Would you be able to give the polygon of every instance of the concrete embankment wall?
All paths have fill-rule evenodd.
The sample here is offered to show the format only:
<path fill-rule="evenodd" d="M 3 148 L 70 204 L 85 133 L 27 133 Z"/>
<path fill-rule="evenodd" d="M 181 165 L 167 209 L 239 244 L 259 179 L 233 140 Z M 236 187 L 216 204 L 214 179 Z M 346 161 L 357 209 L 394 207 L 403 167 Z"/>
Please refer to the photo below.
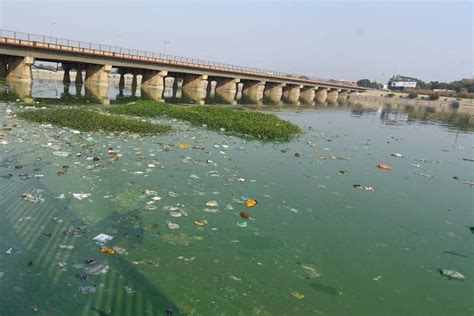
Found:
<path fill-rule="evenodd" d="M 370 103 L 373 105 L 409 106 L 415 108 L 431 108 L 438 112 L 445 112 L 453 110 L 453 102 L 459 103 L 458 112 L 463 113 L 474 114 L 474 99 L 458 99 L 450 97 L 441 97 L 437 100 L 427 100 L 428 96 L 419 95 L 416 99 L 409 99 L 406 93 L 402 93 L 379 91 L 367 91 L 363 93 L 352 93 L 350 96 L 351 103 L 361 103 L 359 104 Z M 387 96 L 391 93 L 395 94 L 392 98 Z M 423 97 L 427 99 L 422 99 Z"/>

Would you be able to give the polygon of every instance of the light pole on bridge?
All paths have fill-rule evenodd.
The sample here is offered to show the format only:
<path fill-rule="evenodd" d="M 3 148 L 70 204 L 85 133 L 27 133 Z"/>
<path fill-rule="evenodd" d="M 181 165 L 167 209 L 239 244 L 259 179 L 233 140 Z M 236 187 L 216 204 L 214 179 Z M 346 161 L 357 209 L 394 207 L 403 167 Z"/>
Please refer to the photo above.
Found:
<path fill-rule="evenodd" d="M 163 42 L 163 52 L 165 56 L 166 54 L 166 48 L 168 43 L 169 45 L 170 41 L 168 40 L 164 41 Z"/>

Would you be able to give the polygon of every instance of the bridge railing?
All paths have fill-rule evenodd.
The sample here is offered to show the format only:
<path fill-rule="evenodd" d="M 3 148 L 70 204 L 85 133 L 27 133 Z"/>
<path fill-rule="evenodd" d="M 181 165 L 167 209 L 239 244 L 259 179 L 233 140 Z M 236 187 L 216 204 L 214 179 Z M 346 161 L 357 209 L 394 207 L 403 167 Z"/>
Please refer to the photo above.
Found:
<path fill-rule="evenodd" d="M 320 78 L 296 75 L 282 72 L 242 66 L 224 63 L 210 61 L 155 52 L 138 50 L 108 45 L 66 39 L 48 36 L 0 29 L 0 37 L 18 40 L 32 41 L 46 44 L 66 46 L 76 48 L 129 55 L 143 57 L 159 59 L 164 61 L 186 63 L 219 68 L 226 70 L 257 74 L 269 77 L 279 77 L 308 80 L 313 81 L 325 82 L 329 83 L 330 81 Z M 347 84 L 342 82 L 332 81 L 332 83 L 341 84 Z"/>

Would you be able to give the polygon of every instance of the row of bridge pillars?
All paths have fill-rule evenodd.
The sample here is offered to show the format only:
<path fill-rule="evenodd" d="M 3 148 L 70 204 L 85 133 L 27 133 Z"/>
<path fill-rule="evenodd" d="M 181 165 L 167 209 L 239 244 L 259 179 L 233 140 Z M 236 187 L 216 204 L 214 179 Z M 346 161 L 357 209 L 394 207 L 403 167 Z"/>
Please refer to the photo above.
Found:
<path fill-rule="evenodd" d="M 334 104 L 347 98 L 349 92 L 329 88 L 253 80 L 194 74 L 190 74 L 153 70 L 145 70 L 133 68 L 119 68 L 118 72 L 120 75 L 119 88 L 123 89 L 125 85 L 125 74 L 133 75 L 131 84 L 134 89 L 138 86 L 138 76 L 141 75 L 141 89 L 154 99 L 161 100 L 165 84 L 165 77 L 174 77 L 174 88 L 180 83 L 182 90 L 196 100 L 204 99 L 207 95 L 212 97 L 217 96 L 227 103 L 236 103 L 236 97 L 239 90 L 237 85 L 241 85 L 242 97 L 253 103 L 260 104 L 266 101 L 275 104 L 281 104 L 285 102 L 297 105 L 303 103 L 311 105 L 320 104 Z M 80 84 L 84 83 L 99 94 L 106 94 L 98 98 L 106 98 L 109 76 L 112 70 L 112 65 L 101 65 L 78 63 L 61 63 L 64 73 L 63 82 L 68 85 L 71 81 L 71 70 L 76 70 L 75 83 Z M 32 82 L 32 77 L 31 67 L 34 63 L 34 57 L 25 57 L 0 56 L 0 78 L 18 82 Z M 214 89 L 211 89 L 211 82 L 215 82 Z M 83 70 L 86 75 L 83 77 Z"/>

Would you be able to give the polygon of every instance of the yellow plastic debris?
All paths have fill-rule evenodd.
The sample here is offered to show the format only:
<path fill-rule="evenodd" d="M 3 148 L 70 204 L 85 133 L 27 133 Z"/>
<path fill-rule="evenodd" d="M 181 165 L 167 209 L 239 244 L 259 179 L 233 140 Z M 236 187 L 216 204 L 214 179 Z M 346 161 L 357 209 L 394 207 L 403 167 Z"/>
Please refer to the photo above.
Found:
<path fill-rule="evenodd" d="M 111 255 L 115 255 L 116 251 L 113 249 L 102 246 L 101 245 L 100 250 L 101 252 L 107 254 Z"/>
<path fill-rule="evenodd" d="M 251 208 L 257 205 L 257 201 L 253 199 L 249 199 L 245 201 L 245 205 L 249 208 Z"/>
<path fill-rule="evenodd" d="M 181 149 L 188 149 L 189 147 L 189 145 L 184 143 L 182 143 L 177 146 Z"/>

